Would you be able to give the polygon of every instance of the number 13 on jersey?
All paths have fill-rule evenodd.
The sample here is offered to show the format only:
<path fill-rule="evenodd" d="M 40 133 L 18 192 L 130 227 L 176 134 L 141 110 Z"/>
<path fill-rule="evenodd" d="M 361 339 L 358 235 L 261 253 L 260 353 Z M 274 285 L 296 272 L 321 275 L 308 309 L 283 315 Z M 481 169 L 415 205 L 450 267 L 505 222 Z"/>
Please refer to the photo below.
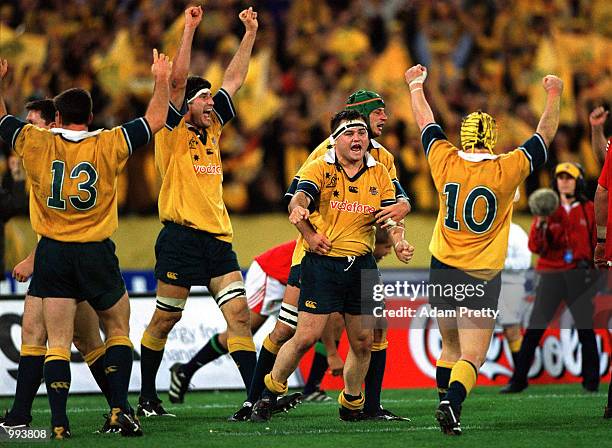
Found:
<path fill-rule="evenodd" d="M 94 166 L 88 162 L 80 162 L 74 167 L 70 173 L 70 179 L 78 179 L 83 173 L 86 177 L 85 180 L 78 183 L 77 187 L 79 192 L 84 192 L 87 196 L 83 200 L 80 195 L 72 195 L 68 198 L 72 206 L 76 209 L 82 211 L 88 210 L 95 206 L 97 198 L 97 192 L 95 185 L 98 179 L 98 174 Z M 66 210 L 66 201 L 62 196 L 66 166 L 65 162 L 60 160 L 53 160 L 51 167 L 52 174 L 51 191 L 51 195 L 47 199 L 47 206 L 55 209 Z"/>

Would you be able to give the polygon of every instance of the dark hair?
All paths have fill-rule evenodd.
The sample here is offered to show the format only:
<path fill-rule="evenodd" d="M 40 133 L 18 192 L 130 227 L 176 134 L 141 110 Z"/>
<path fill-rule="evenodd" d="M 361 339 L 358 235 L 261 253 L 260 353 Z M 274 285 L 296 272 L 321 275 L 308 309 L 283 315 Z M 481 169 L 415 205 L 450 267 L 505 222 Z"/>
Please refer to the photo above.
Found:
<path fill-rule="evenodd" d="M 56 108 L 60 115 L 64 125 L 75 124 L 88 124 L 92 111 L 92 100 L 88 91 L 80 88 L 71 88 L 56 96 L 53 101 Z"/>
<path fill-rule="evenodd" d="M 367 124 L 368 122 L 367 118 L 362 115 L 359 111 L 355 110 L 348 109 L 344 109 L 333 116 L 330 122 L 330 132 L 333 133 L 342 121 L 347 121 L 360 119 Z"/>
<path fill-rule="evenodd" d="M 207 88 L 210 89 L 212 84 L 207 80 L 201 77 L 197 76 L 190 76 L 187 80 L 185 94 L 185 98 L 187 101 L 193 97 L 199 90 Z"/>
<path fill-rule="evenodd" d="M 383 229 L 377 225 L 376 228 L 376 238 L 375 240 L 376 244 L 387 244 L 391 241 L 391 237 L 387 231 L 386 229 Z"/>
<path fill-rule="evenodd" d="M 41 117 L 47 125 L 55 120 L 55 113 L 56 111 L 53 99 L 41 99 L 39 100 L 35 100 L 28 102 L 25 106 L 26 110 L 31 111 L 39 111 Z"/>

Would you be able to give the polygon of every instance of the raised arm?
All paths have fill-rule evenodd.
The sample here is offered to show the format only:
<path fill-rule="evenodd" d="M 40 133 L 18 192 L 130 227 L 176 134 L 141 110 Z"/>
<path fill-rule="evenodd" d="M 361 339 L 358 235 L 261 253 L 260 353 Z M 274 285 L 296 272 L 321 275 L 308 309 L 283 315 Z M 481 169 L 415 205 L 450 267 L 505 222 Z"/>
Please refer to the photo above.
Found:
<path fill-rule="evenodd" d="M 418 126 L 421 131 L 429 124 L 435 122 L 434 116 L 430 106 L 425 97 L 423 88 L 424 82 L 427 76 L 427 68 L 419 64 L 412 67 L 405 72 L 405 80 L 409 87 L 411 94 L 411 101 L 413 113 Z"/>
<path fill-rule="evenodd" d="M 589 116 L 589 120 L 591 127 L 591 138 L 592 150 L 596 158 L 602 163 L 604 163 L 606 156 L 606 138 L 604 134 L 604 125 L 609 114 L 609 111 L 605 110 L 603 106 L 599 106 L 592 111 Z"/>
<path fill-rule="evenodd" d="M 173 62 L 170 86 L 170 99 L 176 108 L 180 109 L 184 99 L 186 84 L 190 67 L 192 43 L 196 30 L 202 19 L 203 14 L 201 6 L 187 8 L 184 13 L 185 17 L 185 21 L 184 30 L 178 50 Z"/>
<path fill-rule="evenodd" d="M 223 80 L 222 87 L 225 90 L 232 96 L 238 91 L 243 84 L 247 75 L 249 62 L 252 50 L 255 40 L 258 27 L 257 14 L 252 7 L 241 12 L 239 16 L 245 27 L 245 33 L 238 49 L 229 64 L 225 72 Z"/>
<path fill-rule="evenodd" d="M 7 110 L 4 102 L 5 78 L 8 71 L 8 63 L 6 59 L 0 59 L 0 119 L 6 115 L 7 115 Z"/>
<path fill-rule="evenodd" d="M 550 145 L 556 133 L 559 122 L 561 96 L 563 88 L 563 81 L 555 75 L 548 75 L 543 78 L 543 87 L 547 93 L 546 105 L 539 122 L 536 131 L 544 140 L 547 147 Z"/>
<path fill-rule="evenodd" d="M 155 82 L 153 94 L 144 117 L 153 133 L 155 133 L 164 127 L 167 118 L 169 97 L 169 83 L 172 67 L 172 63 L 167 56 L 162 53 L 158 54 L 157 50 L 153 49 L 153 63 L 151 69 Z"/>

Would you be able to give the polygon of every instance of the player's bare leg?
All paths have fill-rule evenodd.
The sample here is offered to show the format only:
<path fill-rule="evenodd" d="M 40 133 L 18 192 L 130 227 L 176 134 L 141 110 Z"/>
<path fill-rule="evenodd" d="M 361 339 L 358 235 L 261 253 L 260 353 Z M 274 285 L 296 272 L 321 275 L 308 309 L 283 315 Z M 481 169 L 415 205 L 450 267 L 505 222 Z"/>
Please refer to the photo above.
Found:
<path fill-rule="evenodd" d="M 227 323 L 227 348 L 230 355 L 238 367 L 248 393 L 256 363 L 256 352 L 252 336 L 250 322 L 250 311 L 247 304 L 245 287 L 240 271 L 236 271 L 211 279 L 209 288 L 222 312 Z"/>
<path fill-rule="evenodd" d="M 303 390 L 301 400 L 305 402 L 315 402 L 330 401 L 333 399 L 323 390 L 321 390 L 320 385 L 325 374 L 329 369 L 334 376 L 342 375 L 343 371 L 344 362 L 337 352 L 337 346 L 345 327 L 344 316 L 339 313 L 335 312 L 331 314 L 320 341 L 315 344 L 313 360 L 307 380 Z"/>
<path fill-rule="evenodd" d="M 43 377 L 43 368 L 45 356 L 47 349 L 46 345 L 47 337 L 43 321 L 43 313 L 42 298 L 26 295 L 24 303 L 24 309 L 21 328 L 21 345 L 15 398 L 10 411 L 0 418 L 0 425 L 9 428 L 21 428 L 29 426 L 32 420 L 31 411 L 33 401 Z"/>
<path fill-rule="evenodd" d="M 263 316 L 250 310 L 249 309 L 251 334 L 255 334 L 267 320 L 268 316 Z M 225 332 L 219 333 L 218 341 L 222 347 L 227 348 L 228 331 L 223 331 Z"/>
<path fill-rule="evenodd" d="M 102 391 L 109 405 L 111 402 L 111 392 L 107 376 L 105 372 L 105 358 L 106 348 L 104 343 L 100 334 L 100 320 L 96 312 L 88 302 L 84 301 L 78 303 L 75 317 L 74 328 L 73 342 L 78 351 L 81 353 L 101 391 Z"/>
<path fill-rule="evenodd" d="M 294 372 L 303 356 L 316 342 L 320 338 L 329 317 L 327 314 L 313 314 L 305 312 L 299 312 L 297 326 L 295 335 L 281 347 L 276 358 L 274 365 L 270 374 L 266 375 L 264 381 L 266 386 L 262 394 L 262 398 L 257 402 L 253 409 L 253 413 L 251 417 L 252 421 L 264 421 L 270 418 L 277 396 L 284 394 L 287 390 L 287 381 L 289 376 Z"/>
<path fill-rule="evenodd" d="M 141 390 L 138 408 L 138 415 L 147 417 L 156 416 L 176 416 L 167 412 L 161 405 L 161 401 L 156 392 L 156 376 L 163 357 L 164 350 L 168 335 L 176 323 L 180 320 L 189 292 L 189 288 L 170 284 L 157 280 L 157 304 L 152 318 L 144 332 L 141 342 Z"/>
<path fill-rule="evenodd" d="M 284 295 L 278 319 L 273 330 L 265 339 L 261 348 L 247 401 L 251 403 L 255 403 L 259 399 L 264 388 L 264 377 L 272 370 L 278 353 L 282 345 L 293 337 L 297 324 L 297 307 L 300 293 L 300 289 L 294 286 L 287 285 Z"/>
<path fill-rule="evenodd" d="M 344 389 L 340 394 L 338 400 L 340 407 L 339 412 L 341 420 L 351 421 L 360 419 L 365 400 L 364 396 L 361 392 L 361 386 L 365 378 L 369 365 L 371 353 L 373 336 L 372 327 L 372 321 L 369 326 L 365 321 L 367 319 L 374 319 L 370 316 L 365 316 L 345 314 L 344 318 L 345 320 L 347 336 L 349 341 L 350 349 L 345 362 L 344 371 Z"/>

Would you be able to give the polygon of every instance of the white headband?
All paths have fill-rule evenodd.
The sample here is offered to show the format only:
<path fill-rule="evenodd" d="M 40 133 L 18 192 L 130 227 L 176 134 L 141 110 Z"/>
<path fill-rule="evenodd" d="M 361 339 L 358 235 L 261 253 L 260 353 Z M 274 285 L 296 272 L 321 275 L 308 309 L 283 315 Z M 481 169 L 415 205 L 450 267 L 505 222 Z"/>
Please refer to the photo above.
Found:
<path fill-rule="evenodd" d="M 198 97 L 201 95 L 206 94 L 210 94 L 211 92 L 212 91 L 208 88 L 203 88 L 196 92 L 192 97 L 187 100 L 187 103 L 191 103 L 193 101 Z"/>
<path fill-rule="evenodd" d="M 357 127 L 364 127 L 367 131 L 367 125 L 364 121 L 360 120 L 353 120 L 349 121 L 345 121 L 334 130 L 329 139 L 330 139 L 331 144 L 334 144 L 336 139 L 345 132 L 350 129 Z"/>

